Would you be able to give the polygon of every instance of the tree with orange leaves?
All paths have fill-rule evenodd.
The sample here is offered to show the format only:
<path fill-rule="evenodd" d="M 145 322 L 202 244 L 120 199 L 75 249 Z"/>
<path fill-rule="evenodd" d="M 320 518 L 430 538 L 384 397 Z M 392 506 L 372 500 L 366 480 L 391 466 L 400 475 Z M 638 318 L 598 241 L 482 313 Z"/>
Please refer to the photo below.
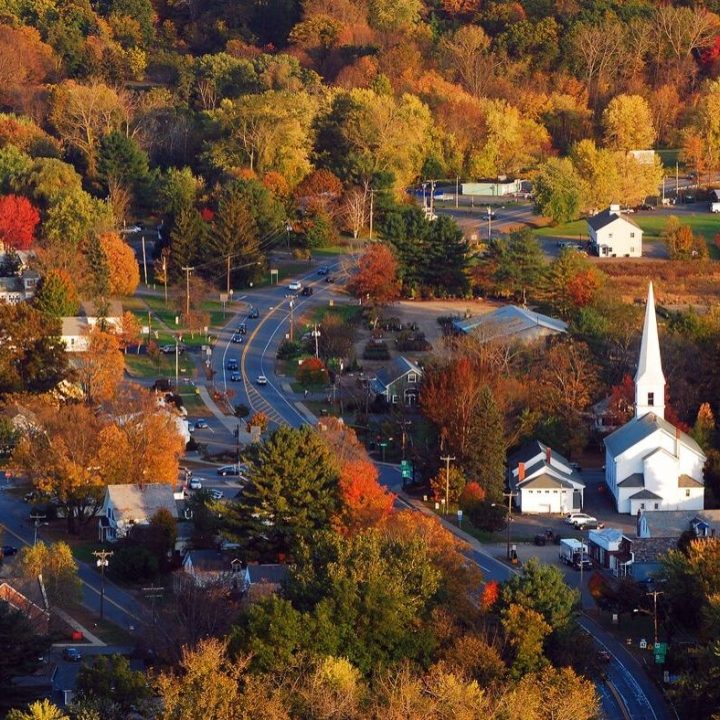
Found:
<path fill-rule="evenodd" d="M 134 251 L 117 233 L 107 233 L 100 236 L 100 242 L 102 250 L 106 258 L 109 271 L 109 290 L 112 295 L 119 295 L 128 296 L 133 295 L 140 282 L 139 266 Z"/>
<path fill-rule="evenodd" d="M 113 398 L 124 373 L 124 361 L 120 348 L 120 340 L 116 335 L 103 331 L 96 327 L 90 331 L 87 351 L 79 355 L 76 364 L 78 379 L 88 399 L 93 402 L 103 402 Z"/>
<path fill-rule="evenodd" d="M 375 306 L 383 306 L 393 302 L 399 297 L 400 289 L 398 278 L 398 265 L 391 249 L 385 245 L 377 243 L 369 246 L 358 262 L 358 266 L 347 287 L 350 292 L 363 301 L 367 300 Z"/>
<path fill-rule="evenodd" d="M 396 497 L 378 482 L 378 472 L 375 466 L 368 460 L 351 460 L 344 463 L 340 469 L 339 487 L 340 491 L 341 508 L 338 518 L 345 531 L 351 533 L 382 524 L 391 514 Z"/>

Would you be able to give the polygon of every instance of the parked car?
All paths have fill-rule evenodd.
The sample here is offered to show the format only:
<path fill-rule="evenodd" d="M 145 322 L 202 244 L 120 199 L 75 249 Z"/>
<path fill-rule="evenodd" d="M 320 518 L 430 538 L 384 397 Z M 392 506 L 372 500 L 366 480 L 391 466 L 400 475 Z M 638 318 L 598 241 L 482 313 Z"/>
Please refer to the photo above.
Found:
<path fill-rule="evenodd" d="M 23 496 L 23 500 L 26 502 L 33 502 L 37 500 L 39 496 L 37 492 L 35 491 L 30 491 Z"/>
<path fill-rule="evenodd" d="M 188 487 L 192 490 L 201 490 L 203 486 L 202 479 L 200 478 L 191 478 L 188 483 Z"/>
<path fill-rule="evenodd" d="M 237 334 L 233 334 L 231 338 L 231 342 L 235 344 L 242 344 L 243 340 L 241 334 Z"/>
<path fill-rule="evenodd" d="M 233 464 L 222 466 L 217 469 L 217 474 L 224 477 L 227 476 L 237 476 L 240 474 L 239 470 L 237 466 Z"/>
<path fill-rule="evenodd" d="M 334 283 L 335 281 L 334 277 L 333 277 L 329 275 L 325 277 L 325 282 L 328 283 Z"/>
<path fill-rule="evenodd" d="M 302 289 L 301 294 L 303 296 L 308 297 L 306 296 L 311 296 L 313 293 L 313 288 L 308 286 L 307 286 Z"/>
<path fill-rule="evenodd" d="M 252 307 L 250 310 L 248 317 L 251 319 L 255 319 L 259 318 L 259 311 L 256 307 Z"/>
<path fill-rule="evenodd" d="M 2 557 L 8 557 L 16 555 L 18 551 L 18 548 L 10 545 L 2 545 Z"/>
<path fill-rule="evenodd" d="M 195 428 L 198 429 L 208 429 L 209 427 L 208 423 L 205 419 L 200 419 L 195 422 Z"/>
<path fill-rule="evenodd" d="M 635 207 L 636 212 L 637 211 L 653 211 L 656 207 L 647 203 L 643 203 Z"/>
<path fill-rule="evenodd" d="M 136 234 L 142 231 L 142 228 L 140 224 L 128 226 L 120 230 L 120 235 L 125 235 Z"/>
<path fill-rule="evenodd" d="M 302 287 L 302 284 L 298 281 L 292 281 L 287 286 L 289 290 L 294 291 L 300 291 Z"/>
<path fill-rule="evenodd" d="M 241 381 L 241 376 L 240 372 L 236 370 L 232 372 L 230 376 L 230 380 L 233 382 L 237 382 Z"/>
<path fill-rule="evenodd" d="M 566 516 L 565 521 L 568 524 L 573 525 L 577 527 L 579 524 L 583 524 L 589 521 L 597 521 L 596 518 L 584 513 L 571 513 Z"/>
<path fill-rule="evenodd" d="M 168 344 L 161 346 L 160 350 L 164 354 L 174 354 L 176 351 L 176 344 Z M 184 354 L 186 347 L 182 344 L 177 344 L 177 350 L 178 354 Z"/>
<path fill-rule="evenodd" d="M 64 660 L 71 662 L 79 662 L 82 660 L 82 656 L 80 652 L 77 648 L 71 647 L 66 647 L 63 651 L 62 656 Z"/>
<path fill-rule="evenodd" d="M 538 546 L 545 546 L 549 542 L 553 542 L 555 538 L 555 535 L 552 529 L 546 528 L 543 532 L 536 535 L 534 539 L 534 544 Z"/>
<path fill-rule="evenodd" d="M 268 384 L 268 380 L 265 375 L 261 375 L 257 377 L 256 382 L 259 385 L 263 386 Z"/>
<path fill-rule="evenodd" d="M 210 496 L 211 496 L 213 500 L 219 500 L 223 499 L 224 495 L 222 491 L 217 489 L 211 489 L 210 492 Z"/>

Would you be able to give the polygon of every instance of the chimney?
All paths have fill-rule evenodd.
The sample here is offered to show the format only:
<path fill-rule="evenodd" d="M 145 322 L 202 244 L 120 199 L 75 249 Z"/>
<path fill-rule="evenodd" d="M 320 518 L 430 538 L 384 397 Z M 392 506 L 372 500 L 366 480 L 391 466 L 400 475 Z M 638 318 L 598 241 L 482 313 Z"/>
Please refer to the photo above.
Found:
<path fill-rule="evenodd" d="M 547 464 L 551 464 L 552 458 L 552 451 L 550 447 L 546 447 L 546 462 Z"/>
<path fill-rule="evenodd" d="M 525 463 L 521 462 L 518 465 L 518 481 L 520 482 L 524 481 L 525 477 Z"/>
<path fill-rule="evenodd" d="M 618 204 L 611 204 L 609 207 L 609 214 L 618 215 L 620 215 L 620 205 Z"/>

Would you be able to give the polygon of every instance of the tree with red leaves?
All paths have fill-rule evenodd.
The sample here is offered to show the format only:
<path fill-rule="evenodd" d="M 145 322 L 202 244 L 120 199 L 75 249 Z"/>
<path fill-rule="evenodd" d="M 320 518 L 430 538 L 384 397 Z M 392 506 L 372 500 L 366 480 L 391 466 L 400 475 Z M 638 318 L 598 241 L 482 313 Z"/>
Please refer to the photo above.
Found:
<path fill-rule="evenodd" d="M 28 250 L 32 245 L 34 238 L 34 233 L 40 219 L 38 211 L 27 198 L 11 194 L 0 197 L 0 243 L 16 250 Z"/>
<path fill-rule="evenodd" d="M 367 299 L 376 306 L 388 305 L 399 297 L 400 291 L 397 262 L 390 248 L 380 243 L 376 243 L 369 246 L 365 253 L 360 257 L 357 270 L 348 284 L 348 290 L 357 297 L 364 301 Z"/>
<path fill-rule="evenodd" d="M 499 598 L 500 594 L 500 586 L 498 582 L 494 580 L 491 580 L 486 583 L 483 588 L 480 599 L 480 605 L 482 609 L 486 611 L 491 610 Z"/>
<path fill-rule="evenodd" d="M 339 519 L 345 529 L 349 532 L 353 532 L 381 525 L 392 512 L 395 496 L 378 483 L 378 472 L 375 466 L 368 460 L 352 460 L 343 464 L 340 473 L 339 485 L 342 508 Z"/>

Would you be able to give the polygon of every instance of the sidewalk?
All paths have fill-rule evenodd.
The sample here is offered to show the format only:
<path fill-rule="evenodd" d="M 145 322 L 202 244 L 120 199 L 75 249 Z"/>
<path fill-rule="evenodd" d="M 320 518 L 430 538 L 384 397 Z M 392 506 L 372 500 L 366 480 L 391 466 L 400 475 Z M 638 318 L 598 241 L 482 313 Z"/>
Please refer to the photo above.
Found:
<path fill-rule="evenodd" d="M 59 608 L 53 608 L 53 612 L 56 614 L 67 624 L 74 630 L 81 633 L 86 641 L 92 646 L 99 647 L 104 647 L 107 645 L 63 610 Z M 77 645 L 77 643 L 54 643 L 55 647 L 73 646 Z"/>
<path fill-rule="evenodd" d="M 207 407 L 216 419 L 218 419 L 229 432 L 234 435 L 238 428 L 242 428 L 244 423 L 242 419 L 227 415 L 221 411 L 210 395 L 205 385 L 197 383 L 196 387 L 200 396 Z M 252 441 L 251 435 L 246 430 L 239 429 L 239 441 L 249 445 Z"/>

